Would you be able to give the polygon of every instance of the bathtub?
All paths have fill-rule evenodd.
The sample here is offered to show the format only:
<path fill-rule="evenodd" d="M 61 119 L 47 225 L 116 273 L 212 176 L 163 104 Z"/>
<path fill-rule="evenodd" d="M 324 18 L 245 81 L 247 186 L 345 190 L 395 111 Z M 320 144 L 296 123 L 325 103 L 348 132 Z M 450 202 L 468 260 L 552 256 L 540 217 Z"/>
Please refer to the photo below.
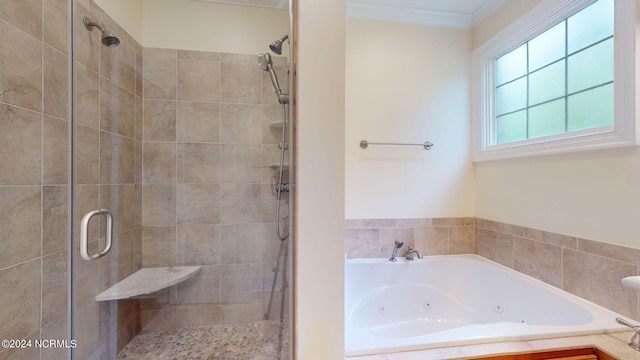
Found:
<path fill-rule="evenodd" d="M 410 262 L 400 257 L 396 263 L 383 259 L 346 259 L 345 320 L 345 352 L 347 356 L 363 355 L 482 343 L 527 340 L 628 330 L 615 322 L 616 313 L 477 255 L 448 255 L 444 256 L 430 256 Z"/>

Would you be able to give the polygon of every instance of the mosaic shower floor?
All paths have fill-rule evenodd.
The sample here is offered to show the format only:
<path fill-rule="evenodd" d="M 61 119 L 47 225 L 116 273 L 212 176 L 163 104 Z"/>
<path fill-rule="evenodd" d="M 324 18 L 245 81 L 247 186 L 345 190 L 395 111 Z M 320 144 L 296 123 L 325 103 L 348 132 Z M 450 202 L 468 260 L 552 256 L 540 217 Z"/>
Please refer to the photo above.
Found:
<path fill-rule="evenodd" d="M 287 324 L 279 321 L 260 321 L 255 323 L 178 329 L 158 332 L 141 334 L 135 337 L 118 355 L 117 359 L 126 360 L 238 360 L 287 360 L 287 343 L 288 335 L 282 330 Z"/>

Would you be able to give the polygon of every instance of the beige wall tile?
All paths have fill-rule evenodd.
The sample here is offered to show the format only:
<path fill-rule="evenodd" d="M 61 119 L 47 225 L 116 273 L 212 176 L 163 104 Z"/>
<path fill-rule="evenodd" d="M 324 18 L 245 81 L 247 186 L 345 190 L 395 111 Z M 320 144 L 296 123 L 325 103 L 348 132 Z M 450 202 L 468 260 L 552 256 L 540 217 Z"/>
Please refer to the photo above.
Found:
<path fill-rule="evenodd" d="M 117 85 L 132 93 L 135 91 L 136 73 L 136 54 L 134 49 L 122 42 L 118 47 L 102 47 L 100 53 L 101 66 L 100 67 L 101 75 L 105 77 Z M 116 31 L 109 27 L 110 31 Z"/>
<path fill-rule="evenodd" d="M 178 59 L 194 60 L 201 60 L 214 61 L 221 62 L 221 57 L 220 53 L 214 52 L 197 51 L 183 50 L 178 50 L 177 55 Z"/>
<path fill-rule="evenodd" d="M 10 187 L 2 186 L 0 189 L 0 229 L 4 229 L 0 232 L 0 244 L 3 244 L 3 251 L 0 252 L 0 268 L 2 268 L 31 259 L 38 258 L 41 253 L 41 188 L 38 186 L 30 186 Z"/>
<path fill-rule="evenodd" d="M 221 261 L 221 235 L 220 225 L 179 225 L 177 228 L 178 254 L 178 265 L 218 265 Z"/>
<path fill-rule="evenodd" d="M 178 328 L 190 327 L 209 326 L 220 322 L 220 309 L 218 305 L 202 304 L 204 305 L 185 305 L 176 307 L 175 313 L 176 319 L 176 323 Z"/>
<path fill-rule="evenodd" d="M 68 333 L 68 322 L 65 308 L 58 310 L 61 315 L 59 319 L 53 321 L 47 325 L 43 326 L 41 330 L 41 339 L 68 340 L 70 337 Z M 59 348 L 55 348 L 41 349 L 41 356 L 40 360 L 63 360 L 68 358 L 68 349 L 63 347 Z"/>
<path fill-rule="evenodd" d="M 135 129 L 135 95 L 102 78 L 100 82 L 100 124 L 101 130 L 112 132 L 126 137 L 133 138 Z"/>
<path fill-rule="evenodd" d="M 562 289 L 562 249 L 559 247 L 538 242 L 518 237 L 514 237 L 513 243 L 514 263 L 514 269 Z"/>
<path fill-rule="evenodd" d="M 220 301 L 221 288 L 220 287 L 220 265 L 204 265 L 199 273 L 191 278 L 180 283 L 177 286 L 176 304 L 214 304 Z"/>
<path fill-rule="evenodd" d="M 261 105 L 232 104 L 221 104 L 221 143 L 260 144 L 262 138 Z"/>
<path fill-rule="evenodd" d="M 231 303 L 235 302 L 246 303 L 255 303 L 261 301 L 261 294 L 258 292 L 252 291 L 251 287 L 250 274 L 251 267 L 250 264 L 229 264 L 227 265 L 221 265 L 221 286 L 220 301 L 224 303 Z"/>
<path fill-rule="evenodd" d="M 0 104 L 0 144 L 0 169 L 11 169 L 11 171 L 3 171 L 0 175 L 0 185 L 33 185 L 41 183 L 42 129 L 41 115 L 34 112 Z"/>
<path fill-rule="evenodd" d="M 250 223 L 260 222 L 260 209 L 261 189 L 259 184 L 228 183 L 230 184 L 221 184 L 221 205 L 220 220 L 221 224 Z"/>
<path fill-rule="evenodd" d="M 101 39 L 101 33 L 98 31 L 88 31 L 83 24 L 83 17 L 88 17 L 94 21 L 99 21 L 94 15 L 90 14 L 85 6 L 77 6 L 76 10 L 75 27 L 74 31 L 75 39 L 74 51 L 78 62 L 91 69 L 96 72 L 99 71 L 100 55 Z"/>
<path fill-rule="evenodd" d="M 4 325 L 0 329 L 0 338 L 5 339 L 21 339 L 39 330 L 40 324 L 40 313 L 36 309 L 40 309 L 41 273 L 41 261 L 40 258 L 9 268 L 0 271 L 0 309 L 0 323 Z"/>
<path fill-rule="evenodd" d="M 414 236 L 415 248 L 420 251 L 424 255 L 445 255 L 449 253 L 449 233 L 447 227 L 434 227 L 430 228 L 424 227 L 426 228 L 414 228 Z"/>
<path fill-rule="evenodd" d="M 146 226 L 142 228 L 142 266 L 145 267 L 172 266 L 176 265 L 176 226 Z"/>
<path fill-rule="evenodd" d="M 380 228 L 369 228 L 367 229 L 349 229 L 345 230 L 345 241 L 346 253 L 348 258 L 374 258 L 380 256 Z"/>
<path fill-rule="evenodd" d="M 380 228 L 380 250 L 379 257 L 390 257 L 395 246 L 395 241 L 403 241 L 403 246 L 397 252 L 397 256 L 400 257 L 404 255 L 408 251 L 409 247 L 413 248 L 417 248 L 414 239 L 414 228 Z M 417 250 L 422 251 L 422 248 Z"/>
<path fill-rule="evenodd" d="M 253 64 L 247 64 L 227 63 L 223 62 L 221 65 L 221 101 L 224 102 L 248 104 L 261 104 L 261 82 L 262 76 L 260 68 Z"/>
<path fill-rule="evenodd" d="M 257 303 L 226 304 L 220 305 L 221 315 L 221 323 L 226 324 L 244 323 L 261 320 L 263 315 L 261 303 L 257 302 Z"/>
<path fill-rule="evenodd" d="M 363 222 L 363 227 L 396 227 L 397 225 L 397 219 L 364 219 Z"/>
<path fill-rule="evenodd" d="M 524 228 L 519 226 L 508 224 L 501 223 L 493 221 L 485 220 L 483 228 L 484 227 L 490 230 L 506 234 L 518 236 L 522 237 L 524 233 Z"/>
<path fill-rule="evenodd" d="M 69 248 L 68 242 L 69 237 L 68 230 L 68 213 L 69 209 L 68 198 L 69 186 L 43 186 L 42 205 L 42 254 L 47 255 L 66 250 Z"/>
<path fill-rule="evenodd" d="M 410 227 L 414 228 L 419 227 L 432 227 L 433 225 L 433 219 L 429 218 L 424 218 L 426 219 L 398 219 L 397 218 L 396 223 L 398 227 Z"/>
<path fill-rule="evenodd" d="M 177 146 L 177 179 L 178 183 L 220 183 L 220 145 L 216 144 L 194 143 L 179 143 Z"/>
<path fill-rule="evenodd" d="M 134 167 L 135 163 L 134 154 L 134 140 L 130 138 L 118 135 L 105 131 L 100 131 L 100 176 L 102 184 L 134 184 Z"/>
<path fill-rule="evenodd" d="M 449 227 L 449 254 L 476 254 L 476 244 L 475 227 Z"/>
<path fill-rule="evenodd" d="M 221 234 L 220 238 L 221 244 L 221 264 L 246 264 L 261 261 L 261 249 L 255 245 L 253 240 L 259 238 L 260 232 L 260 228 L 253 224 L 236 224 L 234 225 L 221 225 Z"/>
<path fill-rule="evenodd" d="M 43 127 L 43 145 L 45 150 L 43 152 L 43 184 L 67 184 L 69 175 L 69 136 L 68 121 L 46 116 L 44 116 Z"/>
<path fill-rule="evenodd" d="M 578 250 L 601 256 L 608 258 L 625 262 L 636 265 L 640 265 L 640 250 L 614 245 L 583 239 L 578 239 Z"/>
<path fill-rule="evenodd" d="M 142 210 L 142 224 L 145 226 L 158 226 L 162 225 L 169 226 L 176 226 L 176 194 L 175 185 L 160 184 L 145 184 L 142 189 L 143 193 Z"/>
<path fill-rule="evenodd" d="M 512 268 L 514 267 L 513 246 L 513 236 L 481 228 L 478 231 L 478 254 L 496 262 L 500 263 L 508 267 Z"/>
<path fill-rule="evenodd" d="M 141 321 L 142 333 L 155 332 L 166 330 L 171 330 L 176 328 L 175 307 L 171 306 L 168 306 L 159 311 L 157 310 L 143 310 L 141 313 Z"/>
<path fill-rule="evenodd" d="M 261 75 L 261 80 L 262 104 L 279 104 L 278 99 L 276 95 L 275 89 L 268 73 L 263 71 Z M 287 94 L 289 93 L 289 89 L 288 68 L 285 64 L 277 64 L 281 58 L 276 57 L 272 57 L 272 61 L 274 64 L 273 69 L 276 74 L 282 93 Z"/>
<path fill-rule="evenodd" d="M 100 180 L 100 131 L 95 128 L 91 128 L 81 125 L 77 125 L 75 129 L 76 130 L 75 139 L 75 164 L 74 168 L 75 174 L 75 179 L 78 184 L 98 184 Z"/>
<path fill-rule="evenodd" d="M 176 100 L 177 84 L 177 52 L 174 50 L 158 49 L 145 48 L 143 58 L 144 63 L 143 68 L 144 77 L 143 86 L 144 99 Z"/>
<path fill-rule="evenodd" d="M 113 230 L 114 234 L 127 231 L 133 229 L 134 225 L 134 205 L 135 195 L 134 197 L 135 188 L 133 184 L 129 184 L 127 185 L 102 185 L 100 198 L 101 208 L 109 209 L 112 213 L 113 217 Z"/>
<path fill-rule="evenodd" d="M 100 109 L 99 102 L 99 92 L 100 90 L 98 73 L 81 64 L 77 64 L 75 68 L 76 73 L 75 96 L 76 124 L 81 124 L 95 129 L 99 129 L 99 113 Z"/>
<path fill-rule="evenodd" d="M 281 104 L 269 104 L 267 105 L 261 105 L 262 138 L 262 144 L 277 144 L 282 141 L 282 126 L 271 126 L 271 124 L 283 122 L 283 112 Z"/>
<path fill-rule="evenodd" d="M 220 62 L 215 61 L 193 60 L 181 59 L 177 61 L 177 75 L 178 79 L 177 86 L 177 96 L 179 100 L 187 100 L 216 102 L 220 102 Z"/>
<path fill-rule="evenodd" d="M 43 10 L 42 0 L 25 0 L 23 1 L 4 1 L 0 2 L 0 18 L 5 20 L 25 32 L 37 39 L 42 39 L 42 8 Z"/>
<path fill-rule="evenodd" d="M 226 183 L 260 183 L 262 171 L 261 166 L 261 146 L 257 145 L 237 144 L 223 144 L 220 146 L 221 152 L 221 182 Z"/>
<path fill-rule="evenodd" d="M 179 101 L 177 107 L 177 141 L 182 142 L 212 142 L 216 143 L 220 142 L 220 104 L 215 103 Z"/>
<path fill-rule="evenodd" d="M 43 93 L 44 113 L 53 116 L 64 119 L 69 119 L 69 103 L 68 99 L 69 95 L 69 81 L 68 77 L 69 65 L 67 56 L 48 46 L 44 46 L 44 86 Z"/>
<path fill-rule="evenodd" d="M 45 325 L 55 320 L 60 319 L 65 317 L 68 298 L 67 296 L 68 288 L 68 256 L 67 252 L 63 251 L 42 258 L 42 316 L 42 324 Z"/>
<path fill-rule="evenodd" d="M 142 98 L 136 95 L 135 98 L 135 140 L 143 140 L 144 120 L 144 102 Z"/>
<path fill-rule="evenodd" d="M 564 249 L 563 254 L 563 289 L 567 291 L 624 315 L 633 318 L 638 318 L 638 298 L 635 290 L 624 287 L 619 281 L 626 276 L 635 275 L 637 271 L 636 266 L 618 261 L 576 251 Z"/>
<path fill-rule="evenodd" d="M 43 25 L 44 29 L 43 36 L 44 42 L 50 46 L 65 54 L 69 55 L 69 27 L 68 0 L 44 0 L 43 4 L 44 6 L 44 18 Z"/>
<path fill-rule="evenodd" d="M 143 163 L 142 182 L 146 184 L 155 183 L 163 183 L 176 184 L 176 144 L 173 142 L 151 142 L 145 141 L 143 145 L 144 146 L 143 155 Z"/>
<path fill-rule="evenodd" d="M 275 189 L 275 185 L 269 184 L 261 184 L 261 199 L 260 203 L 261 211 L 261 219 L 263 223 L 275 222 L 277 211 L 276 207 L 277 201 Z M 280 198 L 280 210 L 279 217 L 283 222 L 289 217 L 289 193 L 283 191 Z M 274 178 L 274 183 L 278 181 L 277 177 Z M 282 182 L 286 182 L 286 180 Z"/>
<path fill-rule="evenodd" d="M 199 224 L 203 225 L 212 224 L 220 224 L 220 202 L 214 202 L 199 201 L 191 202 L 183 202 L 177 201 L 177 222 L 179 225 L 188 224 Z"/>
<path fill-rule="evenodd" d="M 135 85 L 134 92 L 137 97 L 143 97 L 143 83 L 144 79 L 143 64 L 144 64 L 142 55 L 143 49 L 138 49 L 140 50 L 136 50 L 136 54 L 135 56 L 136 60 L 135 69 Z"/>
<path fill-rule="evenodd" d="M 146 141 L 176 141 L 176 101 L 146 100 L 144 102 L 144 122 L 143 139 Z"/>

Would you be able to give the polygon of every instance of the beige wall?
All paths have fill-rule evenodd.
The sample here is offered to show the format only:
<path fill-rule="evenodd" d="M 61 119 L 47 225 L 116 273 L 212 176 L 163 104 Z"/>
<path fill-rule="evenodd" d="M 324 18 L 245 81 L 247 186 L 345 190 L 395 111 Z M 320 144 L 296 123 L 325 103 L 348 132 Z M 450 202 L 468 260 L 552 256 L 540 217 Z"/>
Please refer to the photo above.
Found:
<path fill-rule="evenodd" d="M 640 213 L 640 153 L 636 147 L 627 149 L 607 150 L 512 160 L 493 161 L 475 164 L 476 207 L 475 211 L 477 217 L 619 245 L 640 248 L 640 223 L 636 215 Z M 515 20 L 524 10 L 520 1 L 510 1 L 475 30 L 474 37 L 476 47 L 499 30 L 493 22 L 505 26 Z"/>
<path fill-rule="evenodd" d="M 143 28 L 142 24 L 143 12 L 143 0 L 92 0 L 107 13 L 121 26 L 128 32 L 130 36 L 134 37 L 138 42 L 143 43 Z"/>
<path fill-rule="evenodd" d="M 218 52 L 246 54 L 258 54 L 268 50 L 268 44 L 289 32 L 289 14 L 287 10 L 281 10 L 244 6 L 225 5 L 192 0 L 96 0 L 94 1 L 113 17 L 116 21 L 145 47 Z M 284 55 L 288 52 L 285 45 Z"/>
<path fill-rule="evenodd" d="M 469 93 L 471 34 L 470 30 L 435 27 L 358 19 L 348 19 L 347 24 L 346 77 L 346 218 L 420 218 L 473 216 L 473 175 L 470 157 L 470 105 Z M 429 152 L 421 147 L 403 147 L 371 146 L 365 151 L 358 146 L 362 139 L 375 142 L 399 142 L 422 143 L 427 140 L 435 144 Z"/>
<path fill-rule="evenodd" d="M 295 276 L 296 358 L 308 360 L 340 359 L 344 357 L 344 180 L 345 58 L 345 0 L 300 0 L 297 18 L 298 33 L 297 87 L 297 146 L 298 166 L 296 211 Z"/>

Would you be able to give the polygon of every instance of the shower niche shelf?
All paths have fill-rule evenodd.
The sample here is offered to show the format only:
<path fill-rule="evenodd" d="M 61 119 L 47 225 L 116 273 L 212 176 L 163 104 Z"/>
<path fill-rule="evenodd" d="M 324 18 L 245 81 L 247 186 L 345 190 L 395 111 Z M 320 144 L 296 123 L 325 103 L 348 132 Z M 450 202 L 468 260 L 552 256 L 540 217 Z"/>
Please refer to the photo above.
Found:
<path fill-rule="evenodd" d="M 272 163 L 274 164 L 270 164 L 269 167 L 274 170 L 278 170 L 280 166 L 280 163 Z M 286 171 L 290 170 L 289 169 L 289 164 L 285 163 L 284 165 L 283 163 L 283 169 Z"/>
<path fill-rule="evenodd" d="M 179 266 L 175 267 L 142 268 L 98 295 L 94 298 L 97 302 L 115 300 L 126 299 L 155 292 L 179 283 L 188 279 L 200 272 L 202 266 Z"/>
<path fill-rule="evenodd" d="M 284 124 L 284 122 L 280 121 L 276 122 L 273 122 L 269 124 L 269 127 L 272 129 L 282 129 Z"/>

